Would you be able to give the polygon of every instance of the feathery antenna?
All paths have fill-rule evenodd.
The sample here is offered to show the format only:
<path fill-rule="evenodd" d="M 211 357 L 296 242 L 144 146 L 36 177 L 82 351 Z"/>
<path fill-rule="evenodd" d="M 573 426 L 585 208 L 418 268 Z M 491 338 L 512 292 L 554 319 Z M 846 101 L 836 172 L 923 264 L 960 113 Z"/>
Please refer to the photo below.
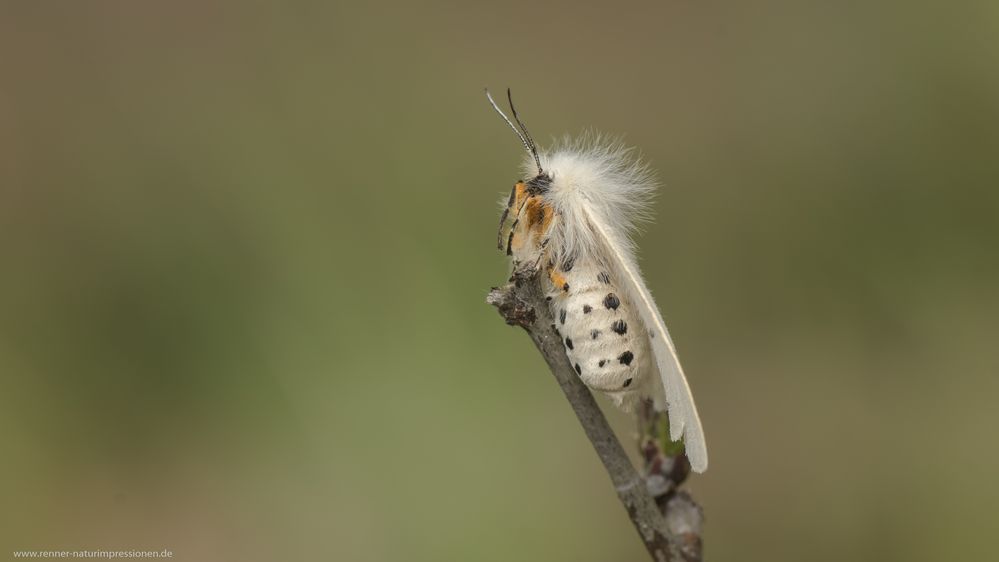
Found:
<path fill-rule="evenodd" d="M 514 106 L 512 100 L 511 89 L 507 90 L 510 108 L 518 125 L 520 126 L 520 131 L 514 124 L 498 106 L 492 97 L 487 87 L 485 91 L 488 100 L 494 109 L 504 120 L 521 140 L 525 147 L 535 160 L 538 170 L 538 174 L 541 175 L 542 169 L 537 148 L 525 125 L 520 119 Z"/>

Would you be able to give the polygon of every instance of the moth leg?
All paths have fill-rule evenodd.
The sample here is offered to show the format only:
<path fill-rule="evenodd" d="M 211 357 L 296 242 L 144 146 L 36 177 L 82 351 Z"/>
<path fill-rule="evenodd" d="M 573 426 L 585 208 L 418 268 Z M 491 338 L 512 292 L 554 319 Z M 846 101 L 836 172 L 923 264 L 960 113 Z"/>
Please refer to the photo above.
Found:
<path fill-rule="evenodd" d="M 542 268 L 541 264 L 548 254 L 547 247 L 550 239 L 546 238 L 542 240 L 539 246 L 539 250 L 538 255 L 533 262 L 530 267 L 531 273 L 535 273 L 540 272 Z"/>
<path fill-rule="evenodd" d="M 529 279 L 535 276 L 540 271 L 541 255 L 537 259 L 526 262 L 515 262 L 513 265 L 513 273 L 511 277 L 511 281 L 518 279 Z"/>
<path fill-rule="evenodd" d="M 525 202 L 521 204 L 517 212 L 516 217 L 511 225 L 506 245 L 506 255 L 512 256 L 514 248 L 524 243 L 524 241 L 518 237 L 515 242 L 515 238 L 517 235 L 517 228 L 520 224 L 522 214 L 527 203 L 526 199 Z"/>
<path fill-rule="evenodd" d="M 547 269 L 542 267 L 542 263 L 548 258 L 550 267 L 550 262 L 549 253 L 547 249 L 548 240 L 546 237 L 539 246 L 538 256 L 525 262 L 519 262 L 515 261 L 513 264 L 513 274 L 510 280 L 521 279 L 529 279 L 534 277 L 544 269 L 547 273 Z"/>
<path fill-rule="evenodd" d="M 514 279 L 525 279 L 533 277 L 542 271 L 545 260 L 550 261 L 550 227 L 555 217 L 553 208 L 538 195 L 527 195 L 518 203 L 516 193 L 511 202 L 516 208 L 516 213 L 509 232 L 506 245 L 507 255 L 514 255 L 522 261 L 514 260 Z"/>
<path fill-rule="evenodd" d="M 512 190 L 506 207 L 501 216 L 497 237 L 497 245 L 500 250 L 504 250 L 504 228 L 511 215 L 514 219 L 507 233 L 505 246 L 506 254 L 511 256 L 515 232 L 520 221 L 525 206 L 530 198 L 527 193 L 526 187 L 523 182 L 517 182 Z M 511 213 L 515 208 L 515 212 Z"/>

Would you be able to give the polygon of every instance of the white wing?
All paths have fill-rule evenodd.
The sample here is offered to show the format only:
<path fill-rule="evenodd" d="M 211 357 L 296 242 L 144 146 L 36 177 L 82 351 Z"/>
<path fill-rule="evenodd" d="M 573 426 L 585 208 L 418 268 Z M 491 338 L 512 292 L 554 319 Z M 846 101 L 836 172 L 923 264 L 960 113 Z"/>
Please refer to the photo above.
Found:
<path fill-rule="evenodd" d="M 687 456 L 694 471 L 700 473 L 706 470 L 708 463 L 706 445 L 700 420 L 690 389 L 677 356 L 675 348 L 662 317 L 654 301 L 628 251 L 620 245 L 627 242 L 611 237 L 611 230 L 598 219 L 598 214 L 586 210 L 587 219 L 593 230 L 596 240 L 613 269 L 618 272 L 615 281 L 619 282 L 619 288 L 638 309 L 639 314 L 651 337 L 651 345 L 665 390 L 670 426 L 671 440 L 676 441 L 683 437 Z"/>

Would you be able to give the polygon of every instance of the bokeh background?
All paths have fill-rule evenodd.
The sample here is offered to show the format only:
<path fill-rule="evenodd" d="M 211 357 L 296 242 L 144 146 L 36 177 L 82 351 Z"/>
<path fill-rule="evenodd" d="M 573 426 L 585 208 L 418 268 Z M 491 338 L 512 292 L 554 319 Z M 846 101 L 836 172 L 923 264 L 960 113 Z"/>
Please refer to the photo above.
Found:
<path fill-rule="evenodd" d="M 706 551 L 709 560 L 945 560 L 990 558 L 998 528 L 999 262 L 999 9 L 995 3 L 757 2 L 562 3 L 48 2 L 5 3 L 0 14 L 0 557 L 19 549 L 172 549 L 179 560 L 575 560 L 640 560 L 646 557 L 593 452 L 530 341 L 482 302 L 486 291 L 506 278 L 506 259 L 493 248 L 499 201 L 517 178 L 522 148 L 484 101 L 482 86 L 513 87 L 521 112 L 541 142 L 589 128 L 625 136 L 658 171 L 662 184 L 654 221 L 640 235 L 642 266 L 672 328 L 705 421 L 713 466 L 688 484 L 707 512 Z M 625 415 L 609 412 L 626 441 L 632 428 Z"/>

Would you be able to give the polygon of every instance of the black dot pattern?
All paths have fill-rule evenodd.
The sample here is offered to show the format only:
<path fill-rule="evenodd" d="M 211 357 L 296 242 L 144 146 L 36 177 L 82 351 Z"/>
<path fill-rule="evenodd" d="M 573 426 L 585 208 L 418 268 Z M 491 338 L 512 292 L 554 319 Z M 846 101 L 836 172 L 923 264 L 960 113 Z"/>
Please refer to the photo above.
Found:
<path fill-rule="evenodd" d="M 646 331 L 629 303 L 618 291 L 623 289 L 614 283 L 609 270 L 602 271 L 589 260 L 579 261 L 580 268 L 574 268 L 571 260 L 555 261 L 552 269 L 565 273 L 564 278 L 553 277 L 563 282 L 549 286 L 550 308 L 556 318 L 555 327 L 569 361 L 578 376 L 596 390 L 624 395 L 645 391 L 645 384 L 639 369 L 645 366 L 646 357 L 651 351 L 648 337 L 655 337 Z"/>

